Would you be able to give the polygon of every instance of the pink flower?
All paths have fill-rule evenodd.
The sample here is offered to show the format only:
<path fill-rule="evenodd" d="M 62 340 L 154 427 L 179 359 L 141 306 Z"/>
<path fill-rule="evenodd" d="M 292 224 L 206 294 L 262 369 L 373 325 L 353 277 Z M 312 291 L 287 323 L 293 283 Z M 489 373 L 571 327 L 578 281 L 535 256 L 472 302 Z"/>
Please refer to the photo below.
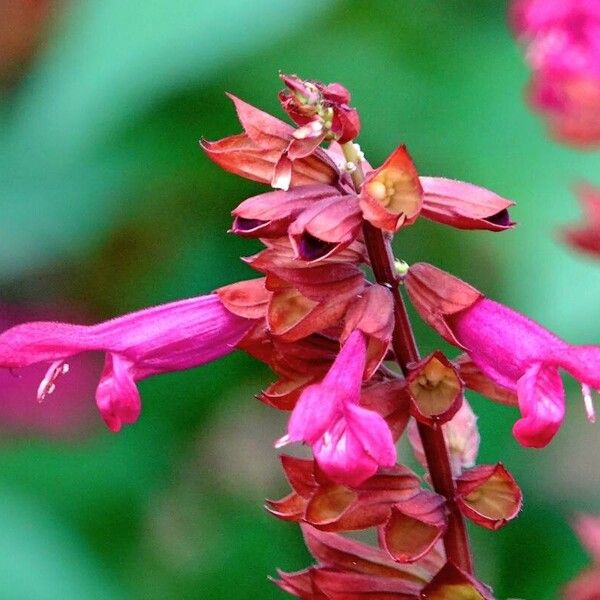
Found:
<path fill-rule="evenodd" d="M 598 145 L 600 140 L 600 8 L 596 0 L 514 0 L 511 13 L 513 26 L 517 36 L 527 44 L 527 57 L 533 70 L 529 93 L 530 101 L 534 108 L 545 114 L 551 131 L 558 139 L 577 145 Z"/>
<path fill-rule="evenodd" d="M 316 460 L 322 470 L 335 482 L 351 486 L 359 485 L 374 474 L 379 466 L 390 467 L 396 463 L 396 451 L 390 430 L 382 416 L 359 405 L 362 379 L 366 360 L 366 344 L 364 334 L 357 330 L 351 333 L 328 373 L 320 383 L 308 386 L 301 395 L 289 421 L 287 434 L 277 442 L 277 446 L 303 441 L 311 446 Z"/>
<path fill-rule="evenodd" d="M 11 328 L 0 335 L 0 366 L 13 369 L 47 361 L 52 363 L 38 390 L 38 398 L 42 399 L 54 391 L 57 379 L 69 370 L 64 360 L 83 351 L 106 351 L 105 365 L 96 392 L 97 404 L 103 418 L 111 430 L 118 431 L 123 424 L 133 423 L 138 417 L 141 409 L 140 397 L 136 385 L 137 381 L 155 374 L 195 367 L 230 353 L 252 325 L 253 321 L 236 316 L 225 308 L 215 293 L 146 309 L 91 326 L 75 325 L 56 322 L 31 322 Z"/>
<path fill-rule="evenodd" d="M 491 379 L 502 386 L 516 391 L 522 418 L 516 422 L 513 432 L 518 441 L 525 446 L 542 447 L 548 444 L 559 429 L 565 415 L 565 393 L 558 369 L 562 368 L 582 383 L 583 394 L 590 419 L 595 418 L 591 404 L 590 388 L 600 388 L 600 348 L 593 346 L 572 346 L 535 322 L 499 303 L 484 298 L 477 301 L 470 307 L 446 318 L 456 338 L 467 351 L 475 364 Z"/>
<path fill-rule="evenodd" d="M 589 388 L 600 389 L 600 346 L 572 346 L 527 317 L 487 298 L 480 292 L 465 282 L 427 263 L 417 263 L 411 266 L 405 280 L 407 290 L 415 307 L 423 319 L 450 343 L 466 350 L 474 365 L 495 384 L 517 395 L 522 417 L 514 426 L 513 433 L 521 444 L 532 447 L 542 447 L 548 444 L 559 429 L 565 414 L 565 395 L 558 368 L 564 369 L 581 383 L 588 416 L 592 422 L 595 417 Z M 494 399 L 509 401 L 511 395 L 500 395 L 492 389 Z M 482 387 L 480 380 L 474 388 L 482 391 L 490 386 Z"/>

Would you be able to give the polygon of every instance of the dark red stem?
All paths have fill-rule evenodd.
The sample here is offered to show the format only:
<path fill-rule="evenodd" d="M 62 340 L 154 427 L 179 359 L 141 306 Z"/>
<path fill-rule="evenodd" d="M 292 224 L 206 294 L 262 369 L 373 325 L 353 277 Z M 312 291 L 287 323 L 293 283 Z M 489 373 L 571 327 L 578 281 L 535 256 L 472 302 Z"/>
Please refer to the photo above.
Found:
<path fill-rule="evenodd" d="M 447 559 L 467 573 L 473 574 L 472 559 L 464 520 L 455 501 L 456 490 L 447 449 L 441 428 L 428 426 L 418 421 L 418 429 L 424 450 L 433 487 L 436 492 L 446 498 L 448 510 L 448 526 L 443 539 Z M 390 290 L 393 296 L 395 318 L 392 345 L 397 361 L 403 373 L 408 374 L 408 365 L 418 361 L 420 357 L 411 325 L 399 287 L 400 280 L 395 268 L 390 239 L 379 229 L 365 221 L 363 228 L 364 239 L 372 269 L 377 282 Z M 357 168 L 352 174 L 355 189 L 359 192 L 363 178 L 359 157 L 355 155 L 355 147 L 350 143 L 343 146 L 347 160 L 353 161 Z"/>
<path fill-rule="evenodd" d="M 435 491 L 446 498 L 448 509 L 448 526 L 444 536 L 444 545 L 448 559 L 465 572 L 472 574 L 473 570 L 471 554 L 464 520 L 455 502 L 455 485 L 451 469 L 448 452 L 441 428 L 428 426 L 418 421 L 418 428 L 424 450 L 433 487 Z M 394 298 L 395 321 L 392 342 L 392 346 L 398 363 L 404 374 L 408 375 L 408 364 L 418 361 L 419 355 L 412 328 L 399 287 L 399 280 L 395 271 L 390 241 L 386 239 L 382 231 L 365 221 L 363 229 L 364 237 L 372 268 L 377 282 L 391 290 Z"/>

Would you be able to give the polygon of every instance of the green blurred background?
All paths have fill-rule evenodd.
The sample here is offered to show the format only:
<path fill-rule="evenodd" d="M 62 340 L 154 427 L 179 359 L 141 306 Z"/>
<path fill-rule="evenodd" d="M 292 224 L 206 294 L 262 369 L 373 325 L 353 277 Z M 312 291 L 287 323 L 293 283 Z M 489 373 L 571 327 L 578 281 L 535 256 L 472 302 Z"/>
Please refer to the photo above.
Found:
<path fill-rule="evenodd" d="M 0 101 L 0 305 L 27 311 L 56 306 L 91 322 L 152 304 L 208 292 L 218 286 L 253 275 L 237 258 L 254 252 L 256 244 L 226 235 L 231 208 L 261 187 L 218 170 L 196 147 L 199 136 L 215 139 L 240 131 L 225 90 L 277 114 L 278 70 L 348 86 L 363 118 L 360 142 L 371 163 L 379 164 L 399 142 L 407 144 L 422 174 L 454 177 L 485 186 L 519 202 L 513 214 L 520 227 L 504 234 L 460 232 L 421 222 L 396 237 L 397 255 L 408 261 L 427 260 L 459 274 L 495 298 L 529 314 L 572 342 L 599 343 L 600 264 L 575 255 L 558 242 L 556 228 L 579 216 L 570 186 L 581 177 L 600 184 L 599 155 L 566 150 L 547 139 L 541 121 L 523 105 L 523 88 L 529 74 L 507 28 L 504 3 L 493 0 L 312 1 L 104 0 L 73 1 L 0 0 L 0 42 L 3 84 Z M 37 420 L 36 429 L 0 414 L 0 600 L 266 599 L 287 597 L 266 580 L 279 567 L 292 571 L 310 563 L 295 527 L 268 517 L 260 506 L 265 497 L 280 497 L 286 490 L 271 441 L 283 431 L 285 417 L 253 400 L 253 394 L 272 379 L 266 369 L 240 354 L 199 369 L 142 382 L 144 410 L 139 422 L 116 435 L 105 430 L 94 411 L 92 392 L 74 391 L 79 420 L 66 432 L 44 431 L 44 410 L 61 411 L 59 394 L 38 407 L 33 383 L 18 399 Z M 495 587 L 498 598 L 548 599 L 587 562 L 566 521 L 575 510 L 600 511 L 600 432 L 586 421 L 576 385 L 570 385 L 568 419 L 554 443 L 542 452 L 519 449 L 509 432 L 517 412 L 472 397 L 483 435 L 481 462 L 503 460 L 522 484 L 526 501 L 521 518 L 498 533 L 472 529 L 479 574 Z M 419 324 L 416 329 L 424 352 L 438 347 L 439 341 Z M 0 401 L 15 392 L 0 388 Z"/>

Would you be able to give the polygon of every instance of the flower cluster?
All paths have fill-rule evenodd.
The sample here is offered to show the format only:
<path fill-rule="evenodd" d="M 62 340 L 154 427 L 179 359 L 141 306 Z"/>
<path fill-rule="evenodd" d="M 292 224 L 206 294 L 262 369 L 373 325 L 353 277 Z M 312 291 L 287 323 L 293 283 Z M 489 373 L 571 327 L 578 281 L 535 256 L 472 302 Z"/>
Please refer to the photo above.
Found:
<path fill-rule="evenodd" d="M 515 33 L 527 46 L 527 58 L 533 72 L 529 90 L 529 99 L 534 108 L 544 114 L 553 135 L 560 140 L 579 146 L 591 146 L 600 144 L 600 6 L 593 0 L 513 0 L 511 19 Z"/>
<path fill-rule="evenodd" d="M 141 409 L 136 381 L 163 372 L 194 367 L 239 349 L 267 364 L 278 378 L 259 395 L 266 404 L 291 413 L 287 429 L 275 446 L 303 443 L 312 448 L 312 459 L 280 457 L 292 491 L 283 499 L 267 501 L 268 510 L 281 519 L 300 523 L 317 565 L 297 574 L 280 573 L 279 586 L 300 598 L 492 598 L 490 590 L 474 578 L 464 518 L 494 531 L 519 514 L 522 498 L 516 482 L 502 464 L 476 465 L 479 440 L 475 417 L 464 396 L 467 387 L 506 404 L 518 405 L 523 417 L 515 424 L 515 436 L 527 446 L 548 444 L 564 417 L 564 393 L 558 371 L 562 367 L 581 381 L 591 416 L 590 388 L 600 388 L 600 348 L 571 346 L 525 317 L 489 299 L 464 282 L 424 262 L 407 267 L 393 261 L 391 235 L 423 217 L 457 229 L 502 232 L 515 226 L 508 213 L 512 202 L 473 184 L 442 178 L 420 176 L 406 148 L 401 145 L 377 168 L 372 168 L 353 141 L 361 126 L 357 111 L 349 106 L 350 94 L 341 84 L 326 85 L 285 75 L 281 103 L 298 127 L 291 126 L 231 95 L 244 133 L 201 145 L 209 157 L 227 171 L 275 188 L 241 202 L 232 212 L 232 233 L 262 241 L 264 249 L 244 260 L 260 277 L 227 285 L 210 294 L 141 311 L 92 326 L 42 322 L 20 325 L 0 334 L 0 365 L 13 369 L 39 362 L 52 362 L 37 395 L 42 398 L 53 392 L 70 356 L 91 349 L 107 353 L 96 397 L 99 410 L 111 430 L 136 420 Z M 402 282 L 421 317 L 444 338 L 465 352 L 451 361 L 439 351 L 419 357 L 399 286 Z M 396 442 L 411 422 L 408 434 L 416 456 L 429 473 L 426 481 L 397 461 Z M 379 548 L 350 541 L 341 533 L 368 528 L 377 529 Z"/>

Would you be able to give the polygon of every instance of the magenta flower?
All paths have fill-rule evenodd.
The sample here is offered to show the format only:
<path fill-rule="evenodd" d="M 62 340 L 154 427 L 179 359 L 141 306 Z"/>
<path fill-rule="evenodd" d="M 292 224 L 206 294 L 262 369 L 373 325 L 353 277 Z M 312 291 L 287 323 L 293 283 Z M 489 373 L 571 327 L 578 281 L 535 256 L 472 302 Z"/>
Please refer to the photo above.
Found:
<path fill-rule="evenodd" d="M 357 486 L 373 475 L 379 466 L 390 467 L 396 463 L 396 451 L 390 430 L 382 416 L 359 405 L 362 379 L 366 360 L 366 344 L 364 334 L 357 330 L 351 333 L 328 373 L 320 383 L 309 386 L 302 393 L 289 421 L 287 434 L 277 442 L 277 446 L 303 441 L 311 446 L 316 460 L 323 471 L 333 480 L 344 485 Z"/>
<path fill-rule="evenodd" d="M 525 446 L 542 447 L 548 444 L 559 429 L 565 414 L 565 393 L 558 369 L 562 368 L 581 382 L 584 399 L 590 420 L 594 420 L 594 413 L 591 401 L 590 388 L 600 389 L 600 348 L 593 346 L 572 346 L 530 319 L 500 304 L 483 297 L 469 307 L 446 318 L 457 340 L 468 352 L 473 361 L 485 375 L 500 385 L 517 392 L 519 406 L 522 416 L 515 424 L 513 432 L 518 441 Z"/>
<path fill-rule="evenodd" d="M 38 399 L 42 400 L 54 391 L 57 379 L 69 371 L 65 359 L 84 351 L 106 351 L 105 365 L 96 392 L 96 402 L 103 418 L 111 430 L 118 431 L 123 424 L 133 423 L 139 416 L 141 405 L 136 382 L 151 375 L 194 367 L 208 362 L 230 353 L 255 321 L 236 316 L 226 309 L 215 293 L 146 309 L 91 326 L 75 325 L 56 322 L 33 322 L 13 327 L 0 335 L 0 366 L 13 369 L 47 361 L 53 361 L 38 390 Z"/>
<path fill-rule="evenodd" d="M 529 100 L 534 109 L 544 114 L 553 135 L 560 140 L 579 146 L 597 146 L 600 142 L 600 9 L 597 0 L 513 0 L 511 8 L 511 19 L 516 36 L 527 45 L 527 57 L 532 69 L 532 76 L 529 88 Z"/>

